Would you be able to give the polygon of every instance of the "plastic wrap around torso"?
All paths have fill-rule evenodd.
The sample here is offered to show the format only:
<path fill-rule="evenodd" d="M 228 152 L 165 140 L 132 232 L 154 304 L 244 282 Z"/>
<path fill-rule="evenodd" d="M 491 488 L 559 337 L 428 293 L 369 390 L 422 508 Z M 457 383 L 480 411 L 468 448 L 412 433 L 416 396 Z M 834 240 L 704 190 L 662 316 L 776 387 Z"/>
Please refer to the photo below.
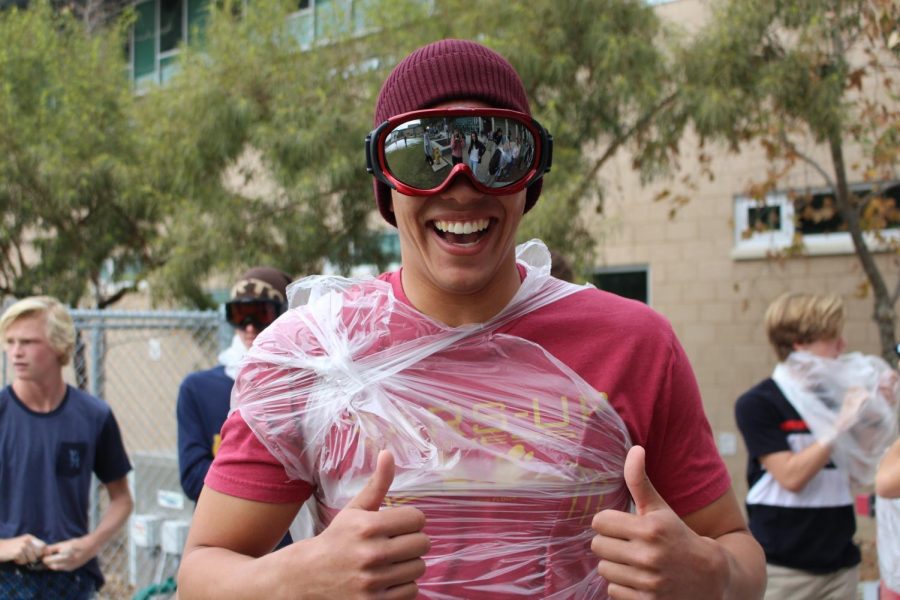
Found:
<path fill-rule="evenodd" d="M 790 354 L 787 359 L 776 366 L 772 376 L 784 394 L 801 416 L 816 439 L 831 436 L 845 396 L 850 388 L 860 388 L 867 393 L 857 422 L 847 433 L 836 438 L 831 456 L 835 464 L 848 472 L 852 481 L 859 485 L 871 485 L 882 454 L 894 439 L 897 431 L 896 400 L 896 384 L 887 398 L 881 382 L 892 372 L 890 365 L 880 357 L 856 352 L 844 354 L 834 359 L 817 356 L 807 352 L 797 351 Z"/>
<path fill-rule="evenodd" d="M 621 475 L 630 440 L 625 425 L 605 397 L 569 368 L 532 341 L 496 332 L 499 327 L 583 288 L 550 277 L 545 247 L 520 247 L 520 263 L 527 271 L 519 291 L 501 314 L 484 324 L 449 329 L 396 298 L 386 281 L 308 278 L 297 283 L 306 303 L 287 312 L 256 341 L 239 377 L 234 398 L 243 418 L 292 479 L 301 479 L 314 485 L 316 532 L 321 531 L 371 477 L 379 450 L 390 449 L 396 461 L 395 477 L 385 502 L 386 506 L 413 505 L 425 512 L 431 546 L 425 575 L 417 581 L 421 598 L 606 598 L 606 584 L 596 573 L 597 560 L 590 551 L 592 515 L 605 508 L 627 510 L 630 500 Z"/>

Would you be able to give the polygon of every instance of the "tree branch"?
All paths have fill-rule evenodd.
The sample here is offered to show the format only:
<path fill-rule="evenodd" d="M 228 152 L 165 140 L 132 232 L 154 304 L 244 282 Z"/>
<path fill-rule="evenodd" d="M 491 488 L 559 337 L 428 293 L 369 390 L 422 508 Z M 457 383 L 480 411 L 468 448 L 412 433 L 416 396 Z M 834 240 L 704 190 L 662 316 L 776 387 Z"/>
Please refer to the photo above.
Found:
<path fill-rule="evenodd" d="M 644 130 L 656 117 L 659 113 L 673 104 L 678 95 L 676 91 L 664 99 L 655 107 L 636 121 L 634 125 L 623 134 L 616 136 L 604 152 L 582 178 L 580 183 L 566 201 L 567 205 L 577 202 L 585 193 L 590 184 L 595 178 L 600 169 L 618 150 L 621 146 L 638 132 Z"/>
<path fill-rule="evenodd" d="M 787 136 L 783 130 L 779 132 L 779 137 L 782 143 L 789 148 L 791 152 L 801 159 L 801 161 L 807 164 L 821 176 L 829 188 L 836 191 L 837 187 L 835 182 L 828 172 L 813 158 L 797 148 L 797 147 Z"/>

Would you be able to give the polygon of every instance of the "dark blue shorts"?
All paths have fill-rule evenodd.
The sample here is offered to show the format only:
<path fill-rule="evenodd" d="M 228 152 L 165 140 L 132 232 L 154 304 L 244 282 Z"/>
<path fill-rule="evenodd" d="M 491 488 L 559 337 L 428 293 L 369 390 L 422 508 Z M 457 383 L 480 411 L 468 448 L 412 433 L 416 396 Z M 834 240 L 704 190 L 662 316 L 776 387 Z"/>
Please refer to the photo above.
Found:
<path fill-rule="evenodd" d="M 40 599 L 77 600 L 93 600 L 96 591 L 94 578 L 82 571 L 62 572 L 43 570 L 33 570 L 11 563 L 0 563 L 0 597 L 4 600 L 36 600 Z"/>

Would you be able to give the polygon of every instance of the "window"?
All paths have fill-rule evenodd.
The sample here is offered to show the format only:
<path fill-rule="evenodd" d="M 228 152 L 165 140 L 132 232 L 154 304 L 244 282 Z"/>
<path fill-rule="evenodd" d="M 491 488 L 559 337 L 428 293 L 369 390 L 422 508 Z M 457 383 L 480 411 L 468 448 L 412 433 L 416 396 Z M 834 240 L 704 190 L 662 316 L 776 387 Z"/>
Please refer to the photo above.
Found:
<path fill-rule="evenodd" d="M 129 69 L 136 88 L 140 90 L 148 85 L 166 83 L 177 70 L 177 59 L 183 42 L 202 43 L 210 0 L 141 0 L 135 6 L 136 19 L 133 26 L 129 47 Z M 310 48 L 314 41 L 326 41 L 350 34 L 357 35 L 362 34 L 372 27 L 367 23 L 369 11 L 377 7 L 373 0 L 293 0 L 294 12 L 288 16 L 287 27 L 304 49 Z M 432 0 L 422 0 L 425 6 L 431 6 Z M 368 68 L 372 65 L 362 65 L 361 68 Z M 243 3 L 236 3 L 236 8 Z"/>
<path fill-rule="evenodd" d="M 601 289 L 624 297 L 637 300 L 649 305 L 649 270 L 647 266 L 621 266 L 619 267 L 608 267 L 595 270 L 592 279 L 592 283 Z"/>
<path fill-rule="evenodd" d="M 136 89 L 142 89 L 149 85 L 164 83 L 170 79 L 177 69 L 177 58 L 184 43 L 190 40 L 191 32 L 201 36 L 206 17 L 208 0 L 146 0 L 135 5 L 136 20 L 132 28 L 130 46 L 130 68 Z"/>
<path fill-rule="evenodd" d="M 160 54 L 166 54 L 176 50 L 178 45 L 182 42 L 185 37 L 183 29 L 184 16 L 183 11 L 185 3 L 181 0 L 159 0 L 159 48 Z"/>
<path fill-rule="evenodd" d="M 315 24 L 315 19 L 313 3 L 316 0 L 299 0 L 297 3 L 297 11 L 289 16 L 288 21 L 288 26 L 290 31 L 300 43 L 303 48 L 310 47 L 314 38 Z"/>
<path fill-rule="evenodd" d="M 806 253 L 811 255 L 848 254 L 854 251 L 845 223 L 838 210 L 833 192 L 829 189 L 822 188 L 805 191 L 772 192 L 763 202 L 742 195 L 734 199 L 734 247 L 731 255 L 736 260 L 761 258 L 802 244 Z M 851 192 L 861 196 L 868 196 L 866 208 L 863 212 L 864 227 L 882 230 L 882 235 L 890 239 L 900 240 L 900 183 L 892 182 L 885 184 L 858 184 L 851 186 Z M 877 248 L 880 241 L 872 234 L 865 234 L 872 247 Z"/>
<path fill-rule="evenodd" d="M 289 16 L 288 26 L 303 48 L 309 48 L 313 42 L 332 39 L 354 32 L 361 31 L 364 25 L 362 22 L 364 14 L 362 8 L 363 0 L 297 0 L 297 10 Z"/>

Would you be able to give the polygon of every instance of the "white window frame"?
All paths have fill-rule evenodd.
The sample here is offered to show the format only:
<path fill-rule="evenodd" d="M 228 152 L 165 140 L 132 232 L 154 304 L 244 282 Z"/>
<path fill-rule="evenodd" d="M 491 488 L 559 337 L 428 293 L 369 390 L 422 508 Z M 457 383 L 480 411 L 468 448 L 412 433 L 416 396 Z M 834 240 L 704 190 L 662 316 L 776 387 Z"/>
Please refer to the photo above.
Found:
<path fill-rule="evenodd" d="M 291 13 L 287 16 L 287 21 L 290 22 L 297 20 L 304 16 L 311 15 L 311 43 L 301 42 L 301 48 L 304 50 L 309 50 L 316 41 L 316 0 L 309 0 L 309 4 L 306 8 L 300 9 Z"/>
<path fill-rule="evenodd" d="M 734 244 L 731 253 L 732 260 L 751 260 L 771 257 L 783 253 L 792 246 L 795 235 L 795 208 L 786 191 L 770 193 L 763 202 L 742 194 L 734 197 Z M 832 233 L 802 235 L 803 255 L 812 256 L 845 255 L 856 253 L 849 232 L 836 232 Z M 780 229 L 762 232 L 752 232 L 749 236 L 744 237 L 749 228 L 749 212 L 752 207 L 772 206 L 780 208 Z M 869 248 L 875 251 L 888 250 L 888 244 L 877 239 L 874 233 L 864 232 L 864 238 Z M 900 240 L 900 229 L 882 230 L 881 235 L 887 242 Z M 865 184 L 856 184 L 850 187 L 856 191 L 870 186 Z"/>

